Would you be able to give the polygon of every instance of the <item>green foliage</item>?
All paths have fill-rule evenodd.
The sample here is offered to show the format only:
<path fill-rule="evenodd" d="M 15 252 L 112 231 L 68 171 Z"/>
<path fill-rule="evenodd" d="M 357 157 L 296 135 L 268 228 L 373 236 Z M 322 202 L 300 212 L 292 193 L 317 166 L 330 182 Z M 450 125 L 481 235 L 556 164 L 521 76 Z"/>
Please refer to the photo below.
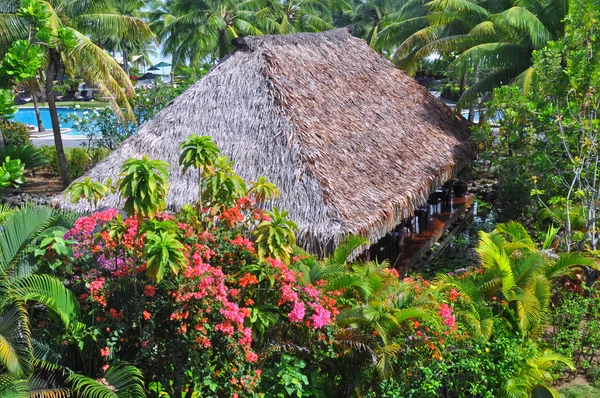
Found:
<path fill-rule="evenodd" d="M 214 172 L 214 167 L 217 156 L 220 154 L 220 151 L 210 136 L 202 136 L 192 135 L 187 137 L 180 145 L 180 149 L 182 152 L 179 159 L 179 163 L 182 167 L 182 173 L 185 174 L 188 168 L 192 167 L 199 170 L 201 177 L 206 177 L 210 175 Z"/>
<path fill-rule="evenodd" d="M 144 254 L 147 260 L 147 271 L 151 278 L 159 282 L 163 279 L 167 269 L 170 269 L 174 274 L 178 274 L 179 270 L 184 267 L 186 264 L 183 252 L 184 247 L 176 238 L 174 234 L 164 231 L 157 233 L 148 233 L 147 240 L 144 250 Z"/>
<path fill-rule="evenodd" d="M 43 156 L 50 170 L 56 175 L 60 174 L 59 173 L 58 157 L 57 152 L 54 146 L 44 145 L 39 148 L 39 149 Z"/>
<path fill-rule="evenodd" d="M 444 390 L 457 397 L 470 397 L 474 396 L 490 398 L 499 397 L 532 397 L 531 392 L 542 382 L 549 384 L 555 379 L 537 375 L 539 366 L 556 366 L 555 358 L 551 358 L 533 341 L 523 341 L 508 330 L 500 328 L 491 342 L 484 342 L 470 339 L 462 340 L 447 339 L 443 357 L 439 359 L 428 358 L 427 352 L 416 347 L 406 351 L 405 356 L 399 358 L 399 373 L 394 378 L 381 381 L 373 393 L 368 397 L 427 398 L 436 398 L 443 395 Z"/>
<path fill-rule="evenodd" d="M 289 212 L 274 208 L 272 212 L 268 212 L 269 219 L 262 221 L 256 228 L 254 232 L 256 239 L 257 252 L 260 258 L 270 257 L 280 259 L 285 263 L 289 264 L 291 254 L 296 241 L 295 235 L 294 231 L 298 230 L 298 226 L 292 221 L 287 218 Z"/>
<path fill-rule="evenodd" d="M 69 245 L 70 241 L 64 237 L 66 231 L 62 228 L 50 228 L 36 238 L 35 246 L 31 250 L 38 261 L 38 264 L 42 264 L 48 267 L 51 271 L 55 271 L 59 267 L 63 267 L 63 272 L 72 273 L 68 266 L 69 262 L 75 257 Z"/>
<path fill-rule="evenodd" d="M 256 203 L 261 204 L 265 203 L 268 200 L 272 200 L 280 196 L 280 192 L 274 184 L 267 180 L 266 176 L 260 176 L 257 181 L 252 183 L 251 187 L 248 192 L 248 193 L 254 197 Z"/>
<path fill-rule="evenodd" d="M 24 172 L 24 164 L 18 159 L 11 160 L 10 157 L 7 156 L 4 161 L 0 168 L 0 188 L 4 188 L 13 185 L 11 186 L 17 187 L 25 183 Z"/>
<path fill-rule="evenodd" d="M 31 170 L 48 164 L 46 158 L 40 149 L 32 145 L 14 146 L 16 145 L 6 145 L 0 149 L 0 158 L 10 157 L 12 159 L 18 159 L 25 165 L 25 169 Z"/>
<path fill-rule="evenodd" d="M 141 160 L 137 159 L 129 159 L 122 165 L 120 179 L 117 184 L 120 191 L 125 200 L 124 209 L 129 215 L 136 215 L 140 220 L 146 217 L 153 218 L 157 213 L 165 208 L 166 204 L 166 197 L 168 190 L 168 173 L 167 168 L 170 166 L 165 162 L 157 160 L 150 160 L 147 156 L 143 156 Z"/>
<path fill-rule="evenodd" d="M 598 361 L 597 347 L 600 347 L 600 303 L 600 299 L 595 289 L 588 288 L 577 278 L 565 280 L 565 285 L 559 296 L 560 302 L 553 314 L 552 323 L 552 343 L 556 351 L 572 358 L 577 368 L 589 372 L 590 379 L 594 379 L 593 370 L 588 367 Z"/>
<path fill-rule="evenodd" d="M 0 120 L 0 126 L 4 139 L 5 145 L 10 146 L 22 147 L 23 146 L 31 147 L 30 134 L 27 126 L 21 123 L 13 121 Z M 18 158 L 8 153 L 4 156 L 10 156 L 13 158 Z M 6 151 L 6 148 L 0 148 L 0 151 Z M 25 149 L 17 148 L 15 150 L 21 150 L 25 151 Z M 32 152 L 32 149 L 27 151 Z"/>
<path fill-rule="evenodd" d="M 310 391 L 310 387 L 309 378 L 302 372 L 305 372 L 306 364 L 303 360 L 294 356 L 283 354 L 279 361 L 270 366 L 263 376 L 261 382 L 261 391 L 264 391 L 268 396 L 280 398 L 289 397 L 306 397 L 313 396 Z"/>
<path fill-rule="evenodd" d="M 589 373 L 589 377 L 592 384 L 596 387 L 600 388 L 600 367 L 598 366 L 592 366 Z"/>
<path fill-rule="evenodd" d="M 558 398 L 585 398 L 598 396 L 600 393 L 600 388 L 594 388 L 588 385 L 575 385 L 563 388 L 558 392 Z"/>
<path fill-rule="evenodd" d="M 228 160 L 225 156 L 217 157 L 214 167 L 214 172 L 202 179 L 201 190 L 202 191 L 201 202 L 212 206 L 217 205 L 224 205 L 228 206 L 234 203 L 237 199 L 246 195 L 247 191 L 245 181 L 234 172 L 233 167 L 233 162 Z"/>
<path fill-rule="evenodd" d="M 84 177 L 82 181 L 72 183 L 65 191 L 64 196 L 70 195 L 70 203 L 76 203 L 83 199 L 89 202 L 89 212 L 93 211 L 99 201 L 105 197 L 108 193 L 109 189 L 106 185 L 96 181 L 92 181 L 89 177 Z"/>
<path fill-rule="evenodd" d="M 565 20 L 565 33 L 533 53 L 533 65 L 527 90 L 522 91 L 506 88 L 495 90 L 493 99 L 488 105 L 491 113 L 501 113 L 501 127 L 497 137 L 487 136 L 485 147 L 491 161 L 497 163 L 498 173 L 501 177 L 499 199 L 507 203 L 501 208 L 522 210 L 527 203 L 524 192 L 532 192 L 543 210 L 540 215 L 564 231 L 562 243 L 567 248 L 582 251 L 588 243 L 593 251 L 596 247 L 598 236 L 592 226 L 596 219 L 595 210 L 598 199 L 597 189 L 597 167 L 600 154 L 595 144 L 600 124 L 597 114 L 598 93 L 595 88 L 600 80 L 600 63 L 595 55 L 600 51 L 600 42 L 596 36 L 599 23 L 597 2 L 590 0 L 576 0 L 568 4 L 570 13 Z M 506 198 L 502 198 L 502 178 L 507 182 Z M 506 18 L 521 18 L 505 14 Z M 561 203 L 553 202 L 555 198 L 561 199 Z"/>
<path fill-rule="evenodd" d="M 33 21 L 36 25 L 43 26 L 47 25 L 51 17 L 51 13 L 47 5 L 43 2 L 36 0 L 22 0 L 16 14 L 19 17 L 25 18 Z"/>
<path fill-rule="evenodd" d="M 28 40 L 16 40 L 12 45 L 6 54 L 5 54 L 0 67 L 0 74 L 4 73 L 8 75 L 17 82 L 36 76 L 38 70 L 41 66 L 44 58 L 44 54 L 41 47 L 38 45 L 32 45 Z"/>
<path fill-rule="evenodd" d="M 90 162 L 90 157 L 84 148 L 73 148 L 70 152 L 66 154 L 66 158 L 70 176 L 72 178 L 77 178 L 83 175 Z M 59 175 L 58 155 L 54 146 L 48 146 L 44 145 L 39 148 L 43 155 L 49 168 L 54 174 Z"/>
<path fill-rule="evenodd" d="M 465 320 L 473 333 L 490 339 L 494 320 L 491 310 L 480 304 L 492 298 L 496 301 L 505 300 L 505 306 L 498 314 L 506 318 L 513 328 L 524 336 L 537 337 L 543 333 L 549 322 L 552 289 L 551 280 L 587 266 L 597 268 L 598 264 L 579 253 L 563 253 L 553 258 L 548 257 L 539 251 L 523 226 L 515 222 L 500 224 L 490 233 L 480 232 L 480 244 L 477 249 L 483 268 L 481 278 L 477 280 L 464 279 L 459 276 L 442 275 L 438 279 L 445 285 L 455 289 L 464 296 L 467 305 L 464 309 Z"/>
<path fill-rule="evenodd" d="M 0 117 L 4 119 L 12 118 L 17 111 L 17 108 L 14 104 L 14 96 L 11 89 L 0 89 Z M 3 120 L 0 126 L 3 133 L 7 124 Z"/>
<path fill-rule="evenodd" d="M 185 174 L 189 167 L 193 167 L 199 171 L 199 189 L 198 200 L 202 201 L 202 194 L 203 178 L 215 177 L 215 164 L 220 151 L 210 136 L 202 136 L 192 135 L 187 137 L 180 145 L 181 154 L 179 159 L 179 163 L 182 167 L 182 174 Z"/>
<path fill-rule="evenodd" d="M 67 162 L 71 179 L 77 178 L 84 174 L 86 166 L 89 164 L 89 156 L 83 148 L 73 148 L 68 157 L 67 158 Z"/>
<path fill-rule="evenodd" d="M 144 384 L 141 372 L 135 366 L 119 365 L 114 365 L 109 367 L 101 380 L 98 380 L 71 372 L 65 383 L 72 385 L 72 389 L 79 395 L 83 397 L 104 398 L 145 398 Z"/>

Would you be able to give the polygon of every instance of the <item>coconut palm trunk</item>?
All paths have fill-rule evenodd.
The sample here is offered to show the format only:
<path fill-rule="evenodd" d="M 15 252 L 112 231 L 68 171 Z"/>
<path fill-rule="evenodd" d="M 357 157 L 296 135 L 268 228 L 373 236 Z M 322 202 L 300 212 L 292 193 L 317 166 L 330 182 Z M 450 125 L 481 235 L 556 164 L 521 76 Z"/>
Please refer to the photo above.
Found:
<path fill-rule="evenodd" d="M 128 58 L 127 48 L 127 44 L 124 40 L 121 44 L 122 44 L 122 51 L 123 65 L 123 69 L 126 75 L 128 76 L 130 75 L 129 71 Z"/>
<path fill-rule="evenodd" d="M 60 61 L 60 54 L 54 50 L 50 48 L 46 72 L 45 89 L 51 121 L 58 161 L 60 176 L 65 187 L 69 185 L 70 181 L 70 177 L 62 140 L 60 125 L 55 99 L 53 95 L 53 84 Z"/>
<path fill-rule="evenodd" d="M 5 143 L 3 135 L 3 125 L 4 124 L 0 123 L 0 147 L 4 147 Z"/>
<path fill-rule="evenodd" d="M 45 132 L 45 127 L 44 127 L 39 108 L 38 93 L 34 91 L 31 93 L 32 95 L 36 117 L 38 126 L 38 132 Z"/>

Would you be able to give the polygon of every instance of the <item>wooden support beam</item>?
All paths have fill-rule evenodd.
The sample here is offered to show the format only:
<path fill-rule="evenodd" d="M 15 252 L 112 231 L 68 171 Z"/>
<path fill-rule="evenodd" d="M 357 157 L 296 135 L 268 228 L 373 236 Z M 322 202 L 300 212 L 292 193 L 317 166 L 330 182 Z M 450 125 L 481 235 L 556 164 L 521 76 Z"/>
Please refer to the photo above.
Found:
<path fill-rule="evenodd" d="M 463 198 L 455 199 L 451 212 L 433 216 L 435 222 L 429 222 L 431 224 L 423 234 L 414 235 L 420 241 L 416 244 L 419 248 L 410 253 L 410 258 L 405 259 L 400 265 L 401 275 L 406 275 L 410 269 L 414 266 L 416 262 L 424 256 L 443 235 L 450 227 L 458 221 L 459 217 L 465 213 L 473 204 L 474 194 L 468 194 Z"/>

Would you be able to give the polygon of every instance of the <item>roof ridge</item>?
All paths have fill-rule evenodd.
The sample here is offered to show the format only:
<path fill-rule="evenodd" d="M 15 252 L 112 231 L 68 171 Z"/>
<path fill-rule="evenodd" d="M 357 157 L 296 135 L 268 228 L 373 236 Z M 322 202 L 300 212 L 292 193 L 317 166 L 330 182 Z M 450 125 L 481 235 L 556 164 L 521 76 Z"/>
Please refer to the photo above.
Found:
<path fill-rule="evenodd" d="M 276 45 L 305 44 L 325 40 L 333 42 L 341 41 L 345 41 L 352 37 L 353 25 L 349 25 L 343 28 L 339 28 L 321 32 L 304 32 L 288 34 L 283 34 L 259 36 L 248 36 L 235 38 L 231 41 L 236 47 L 238 51 L 254 51 L 265 45 Z"/>

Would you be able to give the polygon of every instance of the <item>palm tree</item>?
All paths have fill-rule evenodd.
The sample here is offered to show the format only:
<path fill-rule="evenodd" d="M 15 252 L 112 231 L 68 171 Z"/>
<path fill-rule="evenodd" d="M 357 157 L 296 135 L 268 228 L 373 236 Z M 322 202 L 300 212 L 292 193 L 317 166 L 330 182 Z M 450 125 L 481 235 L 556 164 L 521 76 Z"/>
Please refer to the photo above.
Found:
<path fill-rule="evenodd" d="M 384 0 L 369 0 L 362 2 L 356 7 L 353 20 L 354 34 L 364 39 L 375 49 L 381 49 L 378 45 L 379 33 L 388 25 L 404 20 L 403 10 L 405 5 L 404 1 Z"/>
<path fill-rule="evenodd" d="M 352 9 L 351 5 L 342 0 L 286 0 L 282 1 L 272 0 L 267 3 L 266 7 L 260 8 L 256 10 L 258 17 L 264 17 L 266 21 L 273 23 L 266 25 L 272 28 L 267 33 L 275 33 L 284 34 L 296 32 L 317 32 L 332 29 L 334 28 L 334 16 L 338 13 L 350 13 Z"/>
<path fill-rule="evenodd" d="M 140 36 L 139 29 L 130 28 L 111 34 L 107 32 L 98 36 L 101 38 L 107 38 L 113 42 L 113 48 L 121 52 L 123 61 L 123 69 L 126 75 L 129 76 L 129 53 L 135 49 L 141 43 L 147 43 L 151 40 L 154 40 L 154 34 L 149 30 L 149 26 L 145 26 L 143 30 L 144 35 Z M 146 21 L 148 12 L 142 11 L 146 3 L 141 0 L 112 0 L 114 11 L 122 17 L 133 20 Z"/>
<path fill-rule="evenodd" d="M 240 36 L 251 35 L 262 35 L 263 31 L 270 31 L 259 26 L 259 21 L 266 21 L 249 8 L 247 2 L 241 2 L 234 0 L 162 0 L 154 3 L 154 12 L 150 14 L 159 37 L 164 40 L 163 53 L 172 55 L 175 65 L 185 60 L 189 60 L 193 65 L 201 65 L 207 58 L 220 59 L 233 50 L 232 39 Z"/>
<path fill-rule="evenodd" d="M 38 127 L 38 132 L 44 132 L 46 131 L 42 121 L 40 112 L 39 107 L 39 95 L 43 93 L 42 83 L 37 76 L 36 77 L 30 78 L 23 81 L 21 83 L 26 89 L 28 93 L 32 96 Z"/>
<path fill-rule="evenodd" d="M 426 24 L 405 39 L 407 31 L 400 26 L 404 21 L 390 25 L 381 31 L 379 45 L 386 45 L 395 48 L 392 58 L 401 68 L 412 74 L 417 70 L 420 62 L 430 55 L 439 54 L 457 54 L 456 58 L 452 65 L 458 76 L 463 77 L 475 69 L 478 80 L 462 94 L 457 107 L 459 109 L 466 104 L 473 102 L 477 97 L 490 92 L 495 87 L 512 82 L 519 82 L 526 90 L 531 83 L 533 51 L 543 48 L 549 41 L 558 39 L 564 35 L 564 18 L 568 13 L 571 1 L 561 0 L 527 0 L 523 1 L 509 0 L 496 1 L 480 0 L 428 0 L 425 5 L 427 11 Z M 413 28 L 408 23 L 403 28 Z"/>
<path fill-rule="evenodd" d="M 543 333 L 548 324 L 552 291 L 552 280 L 586 266 L 598 269 L 598 264 L 580 253 L 572 252 L 549 256 L 539 250 L 523 226 L 515 221 L 504 224 L 500 224 L 490 233 L 480 232 L 480 241 L 477 251 L 484 270 L 480 280 L 469 278 L 462 279 L 456 276 L 444 275 L 438 278 L 444 287 L 456 289 L 465 298 L 466 308 L 464 313 L 466 322 L 476 334 L 488 339 L 492 336 L 493 315 L 486 302 L 506 300 L 514 313 L 514 319 L 508 314 L 504 314 L 515 329 L 525 336 L 536 337 Z"/>
<path fill-rule="evenodd" d="M 131 109 L 127 100 L 127 95 L 133 95 L 133 87 L 127 75 L 114 59 L 93 42 L 89 37 L 136 37 L 149 39 L 153 37 L 148 24 L 140 18 L 119 14 L 111 4 L 101 0 L 82 1 L 64 0 L 53 0 L 46 2 L 36 2 L 42 7 L 46 7 L 50 15 L 47 27 L 56 32 L 61 27 L 65 33 L 74 38 L 71 49 L 59 46 L 47 47 L 46 65 L 44 70 L 45 88 L 51 118 L 61 177 L 66 187 L 70 181 L 61 135 L 57 109 L 53 94 L 54 80 L 63 69 L 72 75 L 80 75 L 88 82 L 98 86 L 102 94 L 110 100 L 119 116 L 123 116 L 120 106 L 124 106 L 128 115 L 132 117 Z M 16 15 L 20 2 L 16 0 L 0 0 L 0 38 L 0 43 L 6 43 L 22 38 L 27 38 L 31 28 L 26 20 Z"/>

